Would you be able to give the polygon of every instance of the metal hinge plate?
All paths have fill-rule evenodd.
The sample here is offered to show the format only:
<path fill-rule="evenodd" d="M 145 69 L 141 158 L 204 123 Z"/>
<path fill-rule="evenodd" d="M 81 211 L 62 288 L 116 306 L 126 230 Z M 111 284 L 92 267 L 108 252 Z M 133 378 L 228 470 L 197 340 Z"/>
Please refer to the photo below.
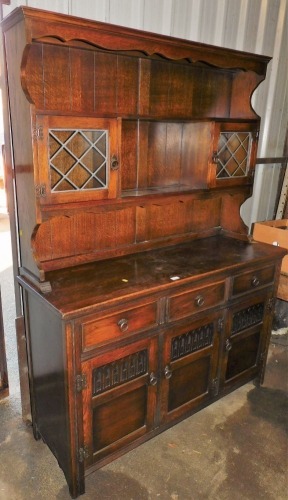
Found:
<path fill-rule="evenodd" d="M 41 126 L 37 127 L 34 127 L 32 133 L 33 139 L 36 140 L 43 140 L 44 135 L 43 132 L 43 127 Z"/>
<path fill-rule="evenodd" d="M 78 454 L 78 459 L 80 463 L 84 462 L 85 460 L 89 458 L 89 449 L 87 445 L 85 445 L 79 449 Z"/>
<path fill-rule="evenodd" d="M 36 198 L 41 198 L 46 197 L 46 185 L 44 184 L 37 184 L 39 185 L 35 185 L 35 190 Z"/>
<path fill-rule="evenodd" d="M 213 396 L 217 396 L 219 391 L 219 380 L 220 379 L 216 378 L 211 381 L 211 392 Z"/>
<path fill-rule="evenodd" d="M 266 305 L 268 313 L 271 313 L 274 309 L 275 302 L 274 298 L 269 298 L 267 302 L 267 307 Z"/>
<path fill-rule="evenodd" d="M 76 391 L 79 392 L 80 392 L 86 388 L 87 388 L 87 378 L 86 374 L 81 374 L 76 376 Z"/>
<path fill-rule="evenodd" d="M 222 317 L 218 319 L 218 323 L 217 327 L 218 333 L 222 333 L 223 332 L 224 324 L 224 318 Z"/>

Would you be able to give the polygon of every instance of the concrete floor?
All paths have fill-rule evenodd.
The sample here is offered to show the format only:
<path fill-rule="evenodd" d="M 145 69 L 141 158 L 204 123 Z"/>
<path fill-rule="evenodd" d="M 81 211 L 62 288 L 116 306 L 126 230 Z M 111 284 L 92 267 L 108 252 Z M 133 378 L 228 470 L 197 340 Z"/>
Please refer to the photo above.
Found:
<path fill-rule="evenodd" d="M 86 481 L 86 493 L 83 498 L 91 500 L 251 500 L 288 500 L 287 394 L 288 370 L 288 334 L 282 331 L 272 335 L 264 386 L 258 389 L 250 383 L 146 443 L 88 477 Z M 9 229 L 7 219 L 0 214 L 0 279 L 2 294 L 10 392 L 10 396 L 0 402 L 0 500 L 65 500 L 70 498 L 64 477 L 55 459 L 44 443 L 34 441 L 30 427 L 22 423 L 17 364 L 15 335 L 11 256 L 9 246 Z"/>

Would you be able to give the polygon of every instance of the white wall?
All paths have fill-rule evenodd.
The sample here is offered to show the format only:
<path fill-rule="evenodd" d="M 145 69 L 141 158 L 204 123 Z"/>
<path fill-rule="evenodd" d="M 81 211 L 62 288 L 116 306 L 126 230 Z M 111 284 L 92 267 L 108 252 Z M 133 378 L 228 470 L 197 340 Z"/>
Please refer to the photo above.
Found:
<path fill-rule="evenodd" d="M 252 100 L 254 109 L 262 118 L 261 130 L 258 153 L 258 157 L 273 157 L 282 156 L 288 120 L 287 85 L 288 64 L 287 23 L 287 0 L 95 0 L 29 0 L 23 1 L 11 0 L 11 6 L 3 6 L 4 16 L 19 5 L 25 5 L 93 19 L 202 42 L 265 55 L 274 57 L 269 64 L 267 78 L 255 92 Z M 258 165 L 256 173 L 253 199 L 246 203 L 243 209 L 243 217 L 248 226 L 252 221 L 272 218 L 279 172 L 279 165 Z"/>

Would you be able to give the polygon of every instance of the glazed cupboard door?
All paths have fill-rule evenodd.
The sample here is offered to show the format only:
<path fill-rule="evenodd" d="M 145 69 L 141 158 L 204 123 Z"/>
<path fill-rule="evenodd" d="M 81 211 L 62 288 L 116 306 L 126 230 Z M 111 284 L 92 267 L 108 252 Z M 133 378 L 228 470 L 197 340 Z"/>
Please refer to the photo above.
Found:
<path fill-rule="evenodd" d="M 163 367 L 161 413 L 162 421 L 168 422 L 177 418 L 216 396 L 218 392 L 218 374 L 219 340 L 223 322 L 221 313 L 212 313 L 202 319 L 181 327 L 177 327 L 165 334 L 164 347 L 164 363 Z"/>
<path fill-rule="evenodd" d="M 248 184 L 252 182 L 253 171 L 255 164 L 257 148 L 257 143 L 259 128 L 259 123 L 255 122 L 245 123 L 237 123 L 215 123 L 212 162 L 214 166 L 214 173 L 211 180 L 211 184 L 219 187 Z"/>
<path fill-rule="evenodd" d="M 118 151 L 118 136 L 120 125 L 118 119 L 102 119 L 55 116 L 46 116 L 37 116 L 34 138 L 36 145 L 38 165 L 38 183 L 36 187 L 36 196 L 42 205 L 51 204 L 58 204 L 108 199 L 117 197 L 118 191 L 118 172 L 119 168 Z"/>
<path fill-rule="evenodd" d="M 241 385 L 258 376 L 261 365 L 265 360 L 269 340 L 268 335 L 271 328 L 272 303 L 271 294 L 264 294 L 251 297 L 242 303 L 238 303 L 230 308 L 227 323 L 227 332 L 224 344 L 223 358 L 221 380 L 221 386 L 225 388 L 230 388 L 237 384 Z"/>
<path fill-rule="evenodd" d="M 112 351 L 100 357 L 96 357 L 82 364 L 82 374 L 86 379 L 87 385 L 83 392 L 84 445 L 89 455 L 86 461 L 87 466 L 91 465 L 101 459 L 123 448 L 152 429 L 154 424 L 157 390 L 157 339 L 146 339 Z"/>

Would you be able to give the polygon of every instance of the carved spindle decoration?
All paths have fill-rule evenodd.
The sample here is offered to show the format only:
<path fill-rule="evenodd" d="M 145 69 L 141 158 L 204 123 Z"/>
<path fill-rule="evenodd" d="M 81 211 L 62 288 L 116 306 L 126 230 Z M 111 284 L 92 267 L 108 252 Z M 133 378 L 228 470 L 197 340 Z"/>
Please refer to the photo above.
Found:
<path fill-rule="evenodd" d="M 148 353 L 146 349 L 132 354 L 124 358 L 122 358 L 113 362 L 94 369 L 92 374 L 93 386 L 93 396 L 98 395 L 108 390 L 139 377 L 147 373 L 148 367 Z"/>
<path fill-rule="evenodd" d="M 263 302 L 256 304 L 240 311 L 234 314 L 233 318 L 232 329 L 232 334 L 235 334 L 249 327 L 262 322 L 264 314 L 264 303 Z"/>
<path fill-rule="evenodd" d="M 208 346 L 212 345 L 213 340 L 214 324 L 210 323 L 173 338 L 171 342 L 171 360 L 176 360 L 191 353 Z"/>

